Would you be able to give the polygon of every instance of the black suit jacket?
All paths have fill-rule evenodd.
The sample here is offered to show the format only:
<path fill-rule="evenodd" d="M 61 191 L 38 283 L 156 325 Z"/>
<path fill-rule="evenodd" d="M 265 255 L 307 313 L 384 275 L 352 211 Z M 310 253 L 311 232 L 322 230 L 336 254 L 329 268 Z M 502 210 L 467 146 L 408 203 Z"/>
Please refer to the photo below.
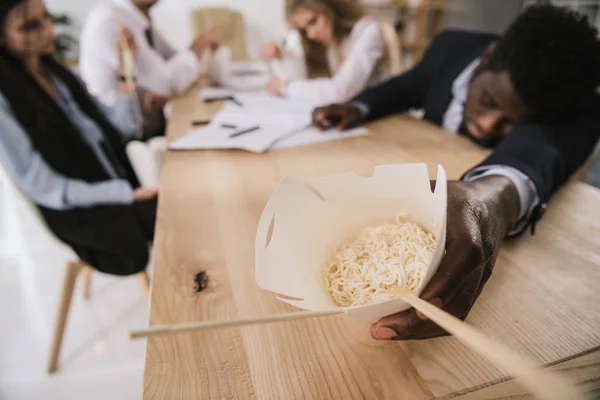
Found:
<path fill-rule="evenodd" d="M 369 107 L 368 120 L 378 119 L 394 113 L 406 111 L 411 108 L 423 108 L 425 112 L 424 119 L 440 125 L 452 99 L 452 84 L 459 74 L 475 59 L 480 56 L 489 44 L 499 38 L 494 35 L 480 34 L 458 31 L 445 31 L 435 39 L 419 64 L 407 72 L 373 88 L 367 89 L 352 100 L 361 102 Z M 573 120 L 556 125 L 547 125 L 534 123 L 518 126 L 500 141 L 493 144 L 496 150 L 480 165 L 507 165 L 520 170 L 532 179 L 542 202 L 546 201 L 589 156 L 600 136 L 600 95 L 596 95 L 594 99 L 582 109 Z M 475 140 L 481 145 L 488 144 Z"/>

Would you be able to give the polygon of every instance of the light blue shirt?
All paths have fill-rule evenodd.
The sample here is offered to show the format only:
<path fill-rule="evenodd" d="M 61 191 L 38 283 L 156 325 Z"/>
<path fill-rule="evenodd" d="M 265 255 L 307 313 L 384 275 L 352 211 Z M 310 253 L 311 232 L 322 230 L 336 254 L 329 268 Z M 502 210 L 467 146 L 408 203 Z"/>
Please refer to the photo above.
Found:
<path fill-rule="evenodd" d="M 98 125 L 82 111 L 74 100 L 67 86 L 54 77 L 50 77 L 55 90 L 59 106 L 79 131 L 83 139 L 90 147 L 111 179 L 95 183 L 90 183 L 62 175 L 52 169 L 44 160 L 39 152 L 33 147 L 29 137 L 15 117 L 5 97 L 0 92 L 0 155 L 2 163 L 19 188 L 36 204 L 55 210 L 67 210 L 73 208 L 112 204 L 129 204 L 133 202 L 133 189 L 127 180 L 120 179 L 101 146 L 103 134 Z M 121 95 L 114 107 L 109 108 L 97 103 L 100 109 L 111 123 L 127 138 L 134 138 L 137 129 L 138 113 L 134 97 Z"/>

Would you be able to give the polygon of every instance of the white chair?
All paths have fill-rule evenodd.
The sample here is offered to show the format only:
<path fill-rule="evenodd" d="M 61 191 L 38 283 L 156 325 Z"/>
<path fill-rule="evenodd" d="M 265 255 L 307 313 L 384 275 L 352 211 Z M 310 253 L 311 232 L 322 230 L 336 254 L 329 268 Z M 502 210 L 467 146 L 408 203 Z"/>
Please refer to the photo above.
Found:
<path fill-rule="evenodd" d="M 224 8 L 213 7 L 194 10 L 191 14 L 190 18 L 192 33 L 194 37 L 208 29 L 213 28 L 219 28 L 221 39 L 221 44 L 230 48 L 231 52 L 232 61 L 246 61 L 248 58 L 246 48 L 246 31 L 244 17 L 240 12 Z"/>
<path fill-rule="evenodd" d="M 83 274 L 83 297 L 88 300 L 90 293 L 90 285 L 93 268 L 77 258 L 73 251 L 67 246 L 58 240 L 47 227 L 39 211 L 20 190 L 6 171 L 4 165 L 0 161 L 0 185 L 3 199 L 1 213 L 11 212 L 15 209 L 19 208 L 19 218 L 28 218 L 36 221 L 39 227 L 54 245 L 65 247 L 73 256 L 73 261 L 68 261 L 65 267 L 63 282 L 56 319 L 47 369 L 48 373 L 54 373 L 57 369 L 67 319 L 75 284 L 79 276 Z M 148 298 L 150 284 L 148 274 L 144 271 L 137 274 L 145 296 Z M 5 232 L 8 228 L 4 227 L 1 233 L 11 235 L 15 232 Z"/>

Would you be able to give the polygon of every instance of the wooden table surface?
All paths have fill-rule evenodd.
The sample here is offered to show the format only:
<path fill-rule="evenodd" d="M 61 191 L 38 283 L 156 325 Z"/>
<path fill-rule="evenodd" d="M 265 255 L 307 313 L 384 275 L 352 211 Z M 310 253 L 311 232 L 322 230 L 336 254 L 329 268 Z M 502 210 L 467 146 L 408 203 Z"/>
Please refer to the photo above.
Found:
<path fill-rule="evenodd" d="M 412 162 L 427 162 L 432 176 L 438 163 L 444 165 L 450 179 L 458 179 L 465 170 L 484 158 L 487 153 L 465 140 L 426 123 L 401 116 L 370 124 L 371 135 L 256 155 L 240 151 L 208 151 L 168 152 L 164 158 L 154 250 L 154 266 L 151 294 L 149 325 L 260 316 L 297 311 L 254 284 L 254 237 L 262 208 L 281 178 L 292 176 L 302 180 L 352 171 L 368 175 L 375 165 Z M 456 398 L 465 399 L 523 397 L 522 389 L 499 370 L 451 338 L 405 343 L 376 341 L 370 338 L 368 325 L 339 316 L 317 319 L 149 339 L 147 344 L 143 399 L 405 399 Z M 600 391 L 600 289 L 600 191 L 576 182 L 567 184 L 554 198 L 535 235 L 505 242 L 491 279 L 466 320 L 536 362 L 565 371 L 591 391 Z M 169 140 L 185 135 L 193 120 L 209 118 L 219 108 L 219 104 L 201 104 L 195 91 L 175 102 L 168 130 Z M 194 291 L 194 275 L 204 269 L 210 277 L 210 288 L 200 294 Z"/>

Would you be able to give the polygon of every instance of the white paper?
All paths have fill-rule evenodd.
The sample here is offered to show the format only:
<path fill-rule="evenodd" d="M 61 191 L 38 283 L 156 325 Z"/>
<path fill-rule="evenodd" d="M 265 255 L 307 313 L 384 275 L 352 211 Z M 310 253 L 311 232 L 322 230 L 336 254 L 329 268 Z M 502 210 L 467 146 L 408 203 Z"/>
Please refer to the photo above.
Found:
<path fill-rule="evenodd" d="M 220 99 L 229 97 L 234 96 L 235 92 L 233 90 L 224 88 L 216 87 L 206 87 L 200 90 L 200 96 L 203 101 L 209 100 Z"/>
<path fill-rule="evenodd" d="M 322 132 L 314 128 L 308 128 L 274 144 L 270 149 L 277 149 L 302 146 L 305 145 L 349 138 L 353 137 L 366 136 L 370 132 L 365 128 L 357 128 L 340 132 L 335 129 Z"/>
<path fill-rule="evenodd" d="M 367 227 L 391 221 L 398 212 L 407 212 L 409 218 L 435 234 L 437 240 L 432 260 L 416 294 L 420 294 L 435 272 L 444 253 L 446 229 L 447 187 L 445 170 L 439 165 L 435 193 L 431 192 L 426 164 L 403 164 L 376 167 L 373 176 L 365 178 L 352 173 L 317 179 L 310 182 L 314 192 L 303 185 L 291 179 L 284 179 L 268 200 L 258 225 L 255 248 L 255 274 L 257 285 L 262 288 L 287 297 L 278 297 L 281 301 L 308 310 L 325 310 L 338 308 L 331 298 L 323 283 L 323 267 L 336 247 L 357 235 Z M 372 323 L 385 316 L 406 310 L 411 307 L 400 298 L 375 304 L 346 308 L 348 316 Z"/>
<path fill-rule="evenodd" d="M 173 150 L 222 149 L 241 149 L 257 153 L 261 153 L 267 150 L 298 146 L 359 136 L 368 135 L 368 129 L 360 128 L 342 132 L 334 130 L 320 132 L 311 126 L 312 112 L 314 105 L 310 103 L 291 100 L 271 95 L 264 92 L 246 92 L 232 91 L 215 88 L 205 88 L 201 93 L 202 98 L 233 96 L 237 102 L 227 102 L 220 112 L 216 114 L 208 126 L 196 129 L 191 129 L 187 135 L 171 143 L 169 148 Z M 259 130 L 230 139 L 230 134 L 255 126 L 261 126 Z M 235 125 L 237 129 L 233 130 L 222 127 L 222 124 Z"/>
<path fill-rule="evenodd" d="M 206 127 L 198 129 L 192 129 L 186 136 L 171 143 L 169 148 L 173 150 L 226 149 L 240 149 L 257 153 L 261 153 L 268 150 L 294 147 L 316 143 L 367 135 L 369 131 L 363 127 L 343 132 L 335 130 L 320 132 L 313 128 L 305 128 L 310 122 L 310 116 L 300 116 L 296 114 L 282 114 L 267 116 L 259 112 L 252 118 L 244 113 L 234 113 L 223 113 Z M 259 130 L 245 134 L 235 138 L 230 138 L 230 134 L 250 128 L 255 126 L 261 126 Z M 235 129 L 221 127 L 221 123 L 236 125 Z"/>
<path fill-rule="evenodd" d="M 208 149 L 241 149 L 258 153 L 266 151 L 277 139 L 303 127 L 310 123 L 310 116 L 305 114 L 289 114 L 281 113 L 273 115 L 267 112 L 256 111 L 252 113 L 244 112 L 234 112 L 222 111 L 216 115 L 208 126 L 198 129 L 192 129 L 188 135 L 171 143 L 170 149 L 175 150 Z M 260 126 L 259 130 L 245 134 L 235 138 L 230 138 L 231 134 L 256 126 Z M 236 129 L 224 128 L 221 124 L 235 125 Z"/>
<path fill-rule="evenodd" d="M 227 46 L 221 46 L 218 50 L 213 53 L 209 52 L 205 53 L 204 62 L 207 66 L 207 73 L 210 83 L 226 89 L 247 91 L 264 89 L 269 80 L 269 73 L 268 68 L 265 63 L 253 61 L 245 62 L 231 62 L 231 49 Z"/>
<path fill-rule="evenodd" d="M 264 91 L 260 92 L 236 93 L 235 97 L 239 102 L 243 104 L 243 108 L 249 110 L 263 110 L 273 113 L 277 113 L 281 112 L 286 113 L 302 113 L 311 114 L 316 105 L 313 103 L 295 100 L 272 95 Z"/>

